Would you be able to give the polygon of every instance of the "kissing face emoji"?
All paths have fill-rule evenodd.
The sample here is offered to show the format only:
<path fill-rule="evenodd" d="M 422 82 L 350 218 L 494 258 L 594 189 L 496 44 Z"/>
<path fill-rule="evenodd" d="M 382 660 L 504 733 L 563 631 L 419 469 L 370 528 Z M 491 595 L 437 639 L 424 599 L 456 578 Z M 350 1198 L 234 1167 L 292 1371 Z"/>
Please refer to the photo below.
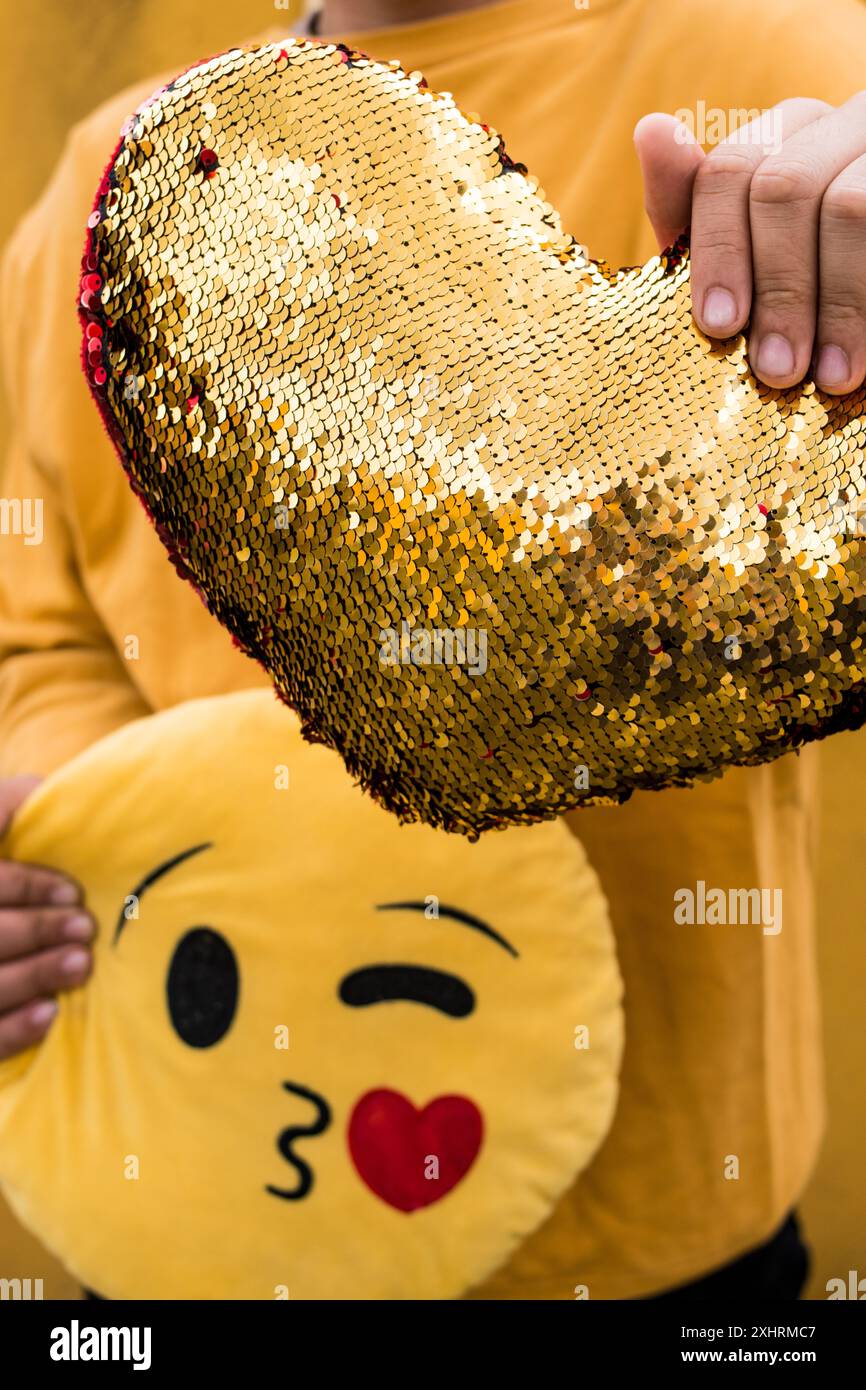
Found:
<path fill-rule="evenodd" d="M 15 1210 L 85 1284 L 110 1298 L 432 1298 L 457 1296 L 494 1270 L 537 1225 L 596 1150 L 614 1111 L 621 1040 L 620 987 L 604 900 L 578 843 L 561 823 L 494 833 L 474 844 L 419 825 L 403 827 L 351 784 L 334 753 L 303 742 L 295 718 L 264 691 L 192 703 L 126 727 L 81 756 L 45 783 L 20 814 L 4 849 L 17 856 L 52 863 L 81 881 L 99 926 L 92 980 L 65 998 L 43 1046 L 0 1067 L 0 1179 Z"/>

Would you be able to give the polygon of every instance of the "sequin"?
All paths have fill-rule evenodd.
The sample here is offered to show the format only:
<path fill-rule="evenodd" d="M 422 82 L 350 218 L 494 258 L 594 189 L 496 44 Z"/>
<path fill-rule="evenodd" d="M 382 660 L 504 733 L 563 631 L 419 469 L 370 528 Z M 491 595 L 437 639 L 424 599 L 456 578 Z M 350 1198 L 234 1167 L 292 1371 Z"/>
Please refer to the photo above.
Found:
<path fill-rule="evenodd" d="M 392 812 L 467 834 L 714 776 L 731 765 L 755 765 L 864 718 L 865 391 L 834 400 L 810 384 L 775 393 L 751 376 L 743 337 L 711 345 L 691 321 L 685 240 L 643 267 L 617 271 L 590 259 L 501 140 L 420 78 L 338 46 L 302 40 L 230 52 L 186 72 L 129 120 L 89 219 L 80 297 L 85 369 L 128 474 L 179 570 L 302 717 L 306 734 L 339 750 L 350 772 Z"/>

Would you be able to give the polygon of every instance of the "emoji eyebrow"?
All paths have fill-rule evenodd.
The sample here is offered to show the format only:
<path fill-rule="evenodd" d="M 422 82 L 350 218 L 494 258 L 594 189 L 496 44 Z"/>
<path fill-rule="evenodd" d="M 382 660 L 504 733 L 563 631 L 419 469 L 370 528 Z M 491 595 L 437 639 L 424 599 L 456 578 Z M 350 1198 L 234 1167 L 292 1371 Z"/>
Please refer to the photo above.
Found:
<path fill-rule="evenodd" d="M 125 917 L 126 905 L 130 897 L 140 899 L 147 889 L 175 868 L 192 857 L 212 847 L 212 842 L 205 842 L 181 852 L 164 862 L 145 876 L 125 900 L 116 925 L 112 943 L 116 945 L 123 929 L 127 922 L 132 919 Z"/>
<path fill-rule="evenodd" d="M 501 946 L 515 958 L 519 958 L 519 952 L 502 936 L 491 927 L 480 919 L 455 907 L 439 904 L 437 914 L 439 918 L 445 917 L 478 931 Z M 376 911 L 398 911 L 402 910 L 426 912 L 428 904 L 423 901 L 403 901 L 376 905 Z"/>

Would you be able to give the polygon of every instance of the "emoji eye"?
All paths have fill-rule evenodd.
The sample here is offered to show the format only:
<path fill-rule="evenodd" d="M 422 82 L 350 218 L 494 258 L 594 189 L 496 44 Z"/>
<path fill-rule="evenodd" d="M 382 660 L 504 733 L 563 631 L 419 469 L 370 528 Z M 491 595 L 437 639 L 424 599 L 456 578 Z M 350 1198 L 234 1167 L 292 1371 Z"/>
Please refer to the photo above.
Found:
<path fill-rule="evenodd" d="M 180 940 L 174 950 L 167 977 L 167 1004 L 172 1023 L 179 1037 L 190 1047 L 203 1048 L 212 1046 L 221 1040 L 230 1027 L 236 1010 L 239 988 L 239 973 L 236 958 L 231 947 L 223 936 L 210 928 L 197 927 L 188 931 Z"/>
<path fill-rule="evenodd" d="M 468 1016 L 475 1008 L 475 995 L 468 985 L 458 977 L 435 969 L 405 964 L 376 964 L 354 971 L 342 980 L 339 987 L 339 997 L 343 1003 L 351 1007 L 366 1007 L 374 1004 L 402 1000 L 426 1005 L 452 1017 L 461 1018 Z"/>

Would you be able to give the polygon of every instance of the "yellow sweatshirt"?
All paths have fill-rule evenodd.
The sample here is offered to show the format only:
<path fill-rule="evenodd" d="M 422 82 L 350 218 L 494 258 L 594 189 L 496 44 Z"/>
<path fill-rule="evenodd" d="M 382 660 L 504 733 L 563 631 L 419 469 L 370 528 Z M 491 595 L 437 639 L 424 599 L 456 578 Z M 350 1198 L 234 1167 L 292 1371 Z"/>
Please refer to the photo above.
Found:
<path fill-rule="evenodd" d="M 811 908 L 815 749 L 761 769 L 735 772 L 697 790 L 639 794 L 623 808 L 578 812 L 571 819 L 601 876 L 610 901 L 626 988 L 627 1040 L 619 1107 L 612 1131 L 595 1161 L 545 1225 L 479 1294 L 499 1298 L 572 1298 L 584 1286 L 592 1298 L 637 1297 L 696 1277 L 767 1238 L 802 1192 L 819 1142 L 822 1110 Z M 5 259 L 0 324 L 16 437 L 0 478 L 0 496 L 30 503 L 30 535 L 4 535 L 0 603 L 0 771 L 45 771 L 127 719 L 186 699 L 264 682 L 172 569 L 123 475 L 81 377 L 74 299 L 83 233 L 93 194 L 124 118 L 171 73 L 129 89 L 74 129 L 50 186 L 16 233 Z M 416 69 L 504 133 L 512 157 L 528 164 L 579 240 L 614 263 L 635 262 L 654 253 L 630 132 L 648 110 L 690 111 L 715 134 L 731 112 L 762 110 L 789 96 L 808 95 L 839 103 L 866 84 L 866 8 L 849 0 L 606 0 L 507 0 L 461 16 L 345 38 L 371 54 Z M 676 924 L 674 894 L 702 883 L 709 887 L 782 889 L 782 928 Z"/>

